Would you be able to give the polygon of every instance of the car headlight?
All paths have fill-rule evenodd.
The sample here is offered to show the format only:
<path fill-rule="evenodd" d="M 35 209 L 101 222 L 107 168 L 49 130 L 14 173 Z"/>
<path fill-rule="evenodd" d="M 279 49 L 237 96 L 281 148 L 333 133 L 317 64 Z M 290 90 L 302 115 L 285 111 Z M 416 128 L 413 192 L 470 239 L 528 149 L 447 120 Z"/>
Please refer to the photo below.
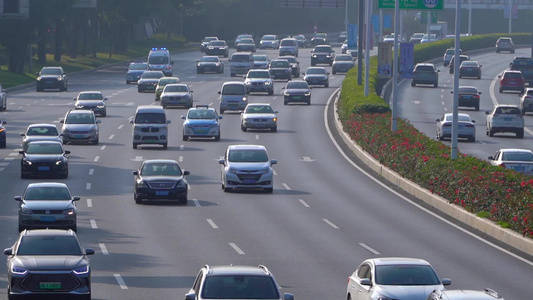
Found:
<path fill-rule="evenodd" d="M 284 96 L 289 96 L 290 95 L 286 90 L 284 93 Z"/>
<path fill-rule="evenodd" d="M 139 182 L 138 180 L 138 184 L 137 182 L 139 188 L 148 188 L 148 186 L 145 181 L 140 180 Z"/>
<path fill-rule="evenodd" d="M 106 106 L 104 104 L 101 104 L 97 105 L 97 108 L 103 108 Z"/>
<path fill-rule="evenodd" d="M 265 85 L 270 85 L 273 83 L 271 81 L 267 81 L 266 80 Z"/>
<path fill-rule="evenodd" d="M 76 108 L 83 108 L 83 105 L 78 104 L 77 103 Z"/>
<path fill-rule="evenodd" d="M 238 169 L 237 171 L 237 169 L 229 168 L 228 171 L 230 173 L 237 174 Z"/>
<path fill-rule="evenodd" d="M 304 95 L 306 96 L 310 96 L 312 94 L 310 92 L 306 92 Z"/>
<path fill-rule="evenodd" d="M 318 55 L 314 54 L 313 53 L 312 58 L 316 58 L 317 56 Z"/>
<path fill-rule="evenodd" d="M 272 120 L 273 122 L 277 122 L 277 117 L 273 117 Z"/>
<path fill-rule="evenodd" d="M 247 101 L 247 97 L 243 97 L 242 100 L 243 101 Z"/>
<path fill-rule="evenodd" d="M 31 215 L 33 213 L 32 210 L 24 207 L 21 208 L 21 213 L 25 215 Z"/>
<path fill-rule="evenodd" d="M 43 79 L 40 77 L 39 77 L 35 80 L 40 81 Z"/>
<path fill-rule="evenodd" d="M 185 180 L 181 180 L 177 185 L 177 187 L 182 188 L 187 186 L 185 185 L 187 185 Z"/>
<path fill-rule="evenodd" d="M 85 265 L 87 266 L 84 266 L 74 269 L 73 272 L 78 275 L 83 274 L 87 274 L 89 271 L 89 265 Z"/>
<path fill-rule="evenodd" d="M 57 77 L 58 82 L 59 81 L 62 81 L 64 79 L 61 77 Z"/>
<path fill-rule="evenodd" d="M 270 170 L 267 168 L 265 169 L 259 170 L 260 175 L 261 174 L 265 174 L 269 173 Z"/>
<path fill-rule="evenodd" d="M 11 271 L 14 274 L 20 275 L 24 275 L 24 274 L 28 273 L 28 270 L 25 269 L 20 267 L 12 266 Z"/>
<path fill-rule="evenodd" d="M 55 164 L 58 165 L 62 164 L 64 162 L 61 160 L 58 161 L 57 160 Z"/>
<path fill-rule="evenodd" d="M 32 165 L 32 162 L 27 160 L 23 160 L 23 164 L 28 165 Z"/>
<path fill-rule="evenodd" d="M 330 58 L 332 56 L 329 54 L 325 56 L 328 58 Z"/>
<path fill-rule="evenodd" d="M 68 215 L 73 215 L 75 214 L 75 210 L 72 208 L 68 209 L 67 209 L 63 211 L 63 214 Z"/>

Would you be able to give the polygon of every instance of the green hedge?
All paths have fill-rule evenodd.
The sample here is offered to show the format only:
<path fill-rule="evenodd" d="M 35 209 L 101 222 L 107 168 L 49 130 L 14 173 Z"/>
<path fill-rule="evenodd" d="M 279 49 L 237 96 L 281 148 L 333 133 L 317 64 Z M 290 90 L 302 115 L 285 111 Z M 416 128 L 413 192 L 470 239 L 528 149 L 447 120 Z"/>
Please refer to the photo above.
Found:
<path fill-rule="evenodd" d="M 349 71 L 343 82 L 338 107 L 339 115 L 343 123 L 345 131 L 367 152 L 383 164 L 408 179 L 455 204 L 481 217 L 487 218 L 506 228 L 510 228 L 528 237 L 533 237 L 533 177 L 499 167 L 495 167 L 480 159 L 460 153 L 455 161 L 450 159 L 450 147 L 421 133 L 408 120 L 398 119 L 398 131 L 391 132 L 391 114 L 386 103 L 375 93 L 377 70 L 377 62 L 374 56 L 371 61 L 369 89 L 373 92 L 368 97 L 364 97 L 364 86 L 357 85 L 357 67 Z M 434 53 L 440 54 L 452 45 L 447 41 L 440 41 L 415 47 L 415 61 L 421 61 L 436 58 Z M 463 50 L 492 47 L 500 34 L 461 38 Z M 512 39 L 518 44 L 524 44 L 531 39 L 531 34 L 514 34 Z M 419 58 L 421 52 L 424 59 Z"/>

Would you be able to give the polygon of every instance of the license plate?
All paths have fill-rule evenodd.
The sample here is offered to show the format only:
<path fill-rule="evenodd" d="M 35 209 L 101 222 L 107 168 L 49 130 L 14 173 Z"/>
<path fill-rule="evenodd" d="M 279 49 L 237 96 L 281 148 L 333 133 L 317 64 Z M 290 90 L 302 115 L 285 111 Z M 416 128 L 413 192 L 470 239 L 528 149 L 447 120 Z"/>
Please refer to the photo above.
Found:
<path fill-rule="evenodd" d="M 512 121 L 512 118 L 504 118 L 504 121 Z"/>
<path fill-rule="evenodd" d="M 168 196 L 169 194 L 169 192 L 167 191 L 156 191 L 156 195 L 159 196 Z"/>
<path fill-rule="evenodd" d="M 512 81 L 510 81 L 509 84 L 516 84 L 516 82 Z"/>
<path fill-rule="evenodd" d="M 472 96 L 468 96 L 470 95 L 466 96 L 466 95 L 462 97 L 464 98 L 462 99 L 471 99 Z"/>
<path fill-rule="evenodd" d="M 153 143 L 157 143 L 157 141 L 152 139 L 150 140 L 143 140 L 143 143 L 149 144 Z"/>
<path fill-rule="evenodd" d="M 48 166 L 39 166 L 38 169 L 38 171 L 49 171 L 50 169 L 50 167 Z"/>
<path fill-rule="evenodd" d="M 56 221 L 56 220 L 55 216 L 41 216 L 40 219 L 40 221 L 47 222 L 52 222 Z"/>
<path fill-rule="evenodd" d="M 252 184 L 256 182 L 256 180 L 252 179 L 245 179 L 244 178 L 243 183 L 248 184 Z"/>
<path fill-rule="evenodd" d="M 53 82 L 51 81 L 46 81 L 47 84 L 53 84 Z"/>
<path fill-rule="evenodd" d="M 84 135 L 76 135 L 73 137 L 79 139 L 84 138 Z"/>
<path fill-rule="evenodd" d="M 294 96 L 293 99 L 297 100 L 301 99 L 301 96 Z"/>
<path fill-rule="evenodd" d="M 50 290 L 61 289 L 61 282 L 39 282 L 39 288 L 42 289 Z"/>
<path fill-rule="evenodd" d="M 200 134 L 204 134 L 208 132 L 208 130 L 206 129 L 199 129 L 201 130 L 196 130 L 196 132 Z"/>

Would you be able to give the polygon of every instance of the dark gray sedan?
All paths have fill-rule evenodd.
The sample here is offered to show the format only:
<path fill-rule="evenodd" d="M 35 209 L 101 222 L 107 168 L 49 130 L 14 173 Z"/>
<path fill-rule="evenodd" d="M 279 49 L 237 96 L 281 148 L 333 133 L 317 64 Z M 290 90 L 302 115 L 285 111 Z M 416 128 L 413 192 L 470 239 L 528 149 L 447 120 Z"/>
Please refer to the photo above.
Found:
<path fill-rule="evenodd" d="M 311 98 L 311 94 L 309 85 L 305 81 L 298 80 L 294 81 L 289 81 L 286 86 L 282 88 L 284 91 L 284 106 L 291 102 L 303 102 L 310 106 Z"/>
<path fill-rule="evenodd" d="M 138 170 L 131 172 L 135 176 L 134 185 L 134 199 L 136 204 L 143 204 L 143 200 L 177 200 L 182 204 L 187 204 L 188 184 L 185 176 L 191 172 L 182 170 L 179 165 L 175 160 L 161 159 L 155 159 L 153 160 L 147 160 L 143 162 Z"/>
<path fill-rule="evenodd" d="M 105 101 L 109 100 L 103 96 L 101 92 L 97 91 L 83 91 L 78 94 L 78 96 L 74 98 L 75 104 L 75 109 L 80 110 L 92 110 L 96 116 L 97 115 L 104 117 L 107 115 L 106 105 Z"/>

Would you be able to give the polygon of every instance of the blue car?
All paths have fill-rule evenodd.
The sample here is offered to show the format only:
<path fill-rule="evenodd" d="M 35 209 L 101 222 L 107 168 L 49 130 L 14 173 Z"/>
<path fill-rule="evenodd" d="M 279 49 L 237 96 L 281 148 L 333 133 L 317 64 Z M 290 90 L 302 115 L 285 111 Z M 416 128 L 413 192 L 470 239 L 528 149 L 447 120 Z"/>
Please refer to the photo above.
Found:
<path fill-rule="evenodd" d="M 148 71 L 148 64 L 145 62 L 133 62 L 129 64 L 128 70 L 126 76 L 126 83 L 129 84 L 133 82 L 138 82 L 142 75 L 147 69 Z"/>
<path fill-rule="evenodd" d="M 190 138 L 212 138 L 216 141 L 220 141 L 220 120 L 223 116 L 219 116 L 214 108 L 211 108 L 207 105 L 198 105 L 194 108 L 190 108 L 188 111 L 186 116 L 180 116 L 184 120 L 183 129 L 183 141 L 187 141 Z"/>

